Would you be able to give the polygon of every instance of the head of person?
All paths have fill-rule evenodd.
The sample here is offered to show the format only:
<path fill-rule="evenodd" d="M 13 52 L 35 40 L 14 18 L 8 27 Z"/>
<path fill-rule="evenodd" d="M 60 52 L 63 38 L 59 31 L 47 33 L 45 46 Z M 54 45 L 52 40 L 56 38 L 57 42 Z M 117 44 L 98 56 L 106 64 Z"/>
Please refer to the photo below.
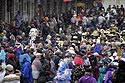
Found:
<path fill-rule="evenodd" d="M 68 64 L 70 61 L 70 56 L 67 55 L 66 54 L 63 58 L 64 61 Z"/>
<path fill-rule="evenodd" d="M 104 66 L 104 61 L 100 60 L 102 61 L 99 61 L 99 63 L 100 67 Z"/>
<path fill-rule="evenodd" d="M 13 74 L 14 72 L 14 67 L 10 64 L 8 64 L 5 69 L 6 70 L 6 74 Z"/>
<path fill-rule="evenodd" d="M 91 68 L 87 68 L 85 71 L 85 75 L 92 75 L 92 69 Z"/>
<path fill-rule="evenodd" d="M 45 56 L 44 55 L 46 54 L 42 54 L 41 56 L 40 54 L 40 61 L 43 62 L 45 61 Z"/>

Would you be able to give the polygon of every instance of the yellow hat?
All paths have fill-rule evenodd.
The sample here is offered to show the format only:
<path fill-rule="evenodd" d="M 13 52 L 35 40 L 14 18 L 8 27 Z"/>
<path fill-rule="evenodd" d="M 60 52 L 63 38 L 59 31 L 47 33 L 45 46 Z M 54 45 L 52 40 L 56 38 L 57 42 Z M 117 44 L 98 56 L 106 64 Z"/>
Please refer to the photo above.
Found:
<path fill-rule="evenodd" d="M 112 31 L 109 29 L 108 29 L 103 32 L 107 34 L 108 34 Z"/>
<path fill-rule="evenodd" d="M 99 34 L 97 30 L 95 30 L 92 34 L 92 36 L 99 36 Z"/>
<path fill-rule="evenodd" d="M 115 45 L 115 42 L 111 42 L 111 45 Z"/>
<path fill-rule="evenodd" d="M 87 35 L 87 32 L 85 32 L 81 34 L 84 36 Z"/>
<path fill-rule="evenodd" d="M 87 51 L 91 51 L 92 46 L 90 45 L 86 45 L 86 49 Z"/>
<path fill-rule="evenodd" d="M 118 30 L 118 27 L 115 26 L 110 29 Z"/>
<path fill-rule="evenodd" d="M 108 41 L 104 42 L 109 45 L 110 44 L 112 44 Z"/>
<path fill-rule="evenodd" d="M 117 36 L 113 34 L 108 34 L 108 36 L 113 37 Z"/>
<path fill-rule="evenodd" d="M 110 31 L 116 33 L 118 31 L 114 29 L 113 29 Z"/>
<path fill-rule="evenodd" d="M 98 44 L 100 43 L 100 39 L 98 38 L 96 41 L 97 45 Z"/>
<path fill-rule="evenodd" d="M 88 41 L 84 38 L 83 37 L 81 41 L 85 42 Z"/>
<path fill-rule="evenodd" d="M 125 30 L 121 31 L 124 33 L 125 33 Z"/>
<path fill-rule="evenodd" d="M 78 37 L 77 36 L 73 36 L 73 39 L 77 39 Z"/>
<path fill-rule="evenodd" d="M 101 37 L 105 37 L 107 36 L 103 33 L 99 36 Z"/>
<path fill-rule="evenodd" d="M 106 31 L 104 29 L 100 29 L 100 32 L 103 33 Z"/>

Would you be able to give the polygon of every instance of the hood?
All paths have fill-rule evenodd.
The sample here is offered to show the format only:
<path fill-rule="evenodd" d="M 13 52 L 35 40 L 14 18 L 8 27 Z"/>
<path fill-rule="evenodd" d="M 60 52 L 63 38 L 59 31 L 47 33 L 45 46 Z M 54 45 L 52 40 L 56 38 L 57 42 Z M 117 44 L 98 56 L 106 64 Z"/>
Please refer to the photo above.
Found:
<path fill-rule="evenodd" d="M 24 60 L 25 58 L 26 60 L 27 61 L 31 62 L 31 57 L 26 53 L 22 55 L 20 55 L 20 62 L 22 63 Z"/>
<path fill-rule="evenodd" d="M 88 75 L 85 75 L 84 78 L 86 80 L 90 79 L 92 77 Z"/>
<path fill-rule="evenodd" d="M 116 69 L 114 68 L 109 68 L 108 71 L 114 71 Z"/>

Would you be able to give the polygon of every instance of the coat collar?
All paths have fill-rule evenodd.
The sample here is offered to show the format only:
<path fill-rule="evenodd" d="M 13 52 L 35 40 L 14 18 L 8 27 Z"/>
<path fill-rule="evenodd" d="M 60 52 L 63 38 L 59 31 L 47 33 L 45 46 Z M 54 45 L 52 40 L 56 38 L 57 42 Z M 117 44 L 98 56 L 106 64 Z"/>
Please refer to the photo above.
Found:
<path fill-rule="evenodd" d="M 15 75 L 16 74 L 10 74 L 12 75 L 8 75 L 4 77 L 3 81 L 6 82 L 10 82 L 16 80 L 20 80 L 20 77 Z"/>

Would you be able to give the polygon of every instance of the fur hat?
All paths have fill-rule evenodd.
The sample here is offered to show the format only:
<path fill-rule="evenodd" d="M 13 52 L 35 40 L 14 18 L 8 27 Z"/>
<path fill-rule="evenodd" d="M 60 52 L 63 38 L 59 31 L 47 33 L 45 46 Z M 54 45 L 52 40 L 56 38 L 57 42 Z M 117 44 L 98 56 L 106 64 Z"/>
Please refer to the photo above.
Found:
<path fill-rule="evenodd" d="M 14 69 L 14 67 L 10 64 L 8 64 L 5 69 L 9 71 L 13 71 Z"/>

